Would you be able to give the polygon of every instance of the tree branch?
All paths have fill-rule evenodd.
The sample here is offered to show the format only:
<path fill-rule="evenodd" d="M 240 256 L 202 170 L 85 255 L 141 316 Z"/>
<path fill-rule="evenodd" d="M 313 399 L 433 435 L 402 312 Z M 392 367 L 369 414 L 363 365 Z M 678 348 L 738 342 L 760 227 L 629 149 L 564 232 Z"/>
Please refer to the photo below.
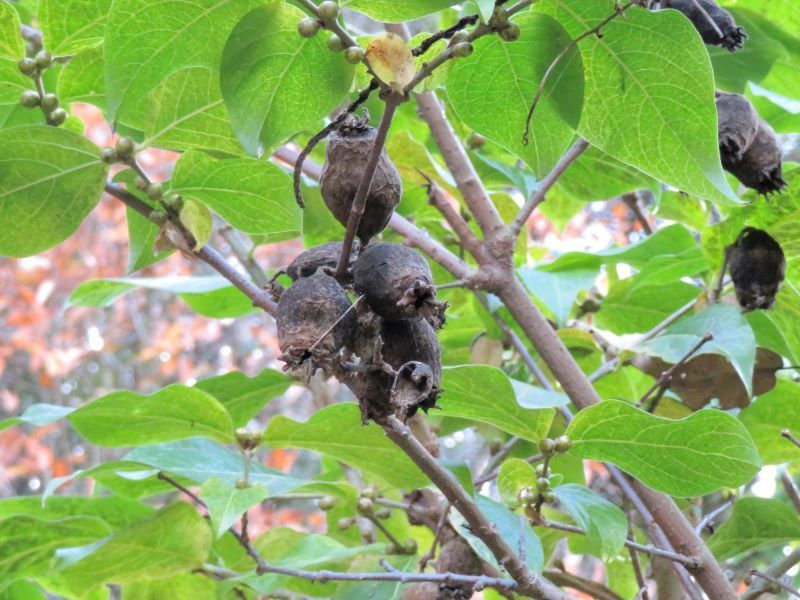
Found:
<path fill-rule="evenodd" d="M 766 574 L 775 578 L 780 577 L 800 562 L 800 548 L 797 548 L 788 555 L 767 569 Z M 769 586 L 768 582 L 763 581 L 753 584 L 749 590 L 742 595 L 742 600 L 755 600 L 767 592 Z"/>
<path fill-rule="evenodd" d="M 433 179 L 424 172 L 418 169 L 419 174 L 427 181 L 428 200 L 442 215 L 457 237 L 461 245 L 474 256 L 479 255 L 483 252 L 482 243 L 480 239 L 473 233 L 468 224 L 452 205 L 441 188 L 436 183 Z"/>
<path fill-rule="evenodd" d="M 781 437 L 785 438 L 799 448 L 800 448 L 800 439 L 794 436 L 791 431 L 787 428 L 788 429 L 783 429 L 780 433 Z"/>
<path fill-rule="evenodd" d="M 758 577 L 782 589 L 794 597 L 800 598 L 800 592 L 784 583 L 779 579 L 767 573 L 762 572 L 756 569 L 752 569 L 750 572 L 751 576 Z"/>
<path fill-rule="evenodd" d="M 733 500 L 728 500 L 704 516 L 695 528 L 698 535 L 702 534 L 705 529 L 710 525 L 713 527 L 714 519 L 733 505 Z"/>
<path fill-rule="evenodd" d="M 780 477 L 782 485 L 787 496 L 792 503 L 796 511 L 800 514 L 800 491 L 794 482 L 791 476 L 785 468 L 780 468 Z"/>

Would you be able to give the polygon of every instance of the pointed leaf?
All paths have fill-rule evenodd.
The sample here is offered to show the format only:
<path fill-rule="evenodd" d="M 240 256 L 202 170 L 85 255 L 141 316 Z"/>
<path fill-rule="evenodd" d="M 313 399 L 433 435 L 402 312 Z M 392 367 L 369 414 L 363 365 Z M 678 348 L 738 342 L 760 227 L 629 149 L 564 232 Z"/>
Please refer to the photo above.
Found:
<path fill-rule="evenodd" d="M 70 55 L 86 48 L 90 48 L 102 44 L 107 16 L 113 0 L 40 0 L 37 14 L 45 47 L 55 55 Z"/>
<path fill-rule="evenodd" d="M 732 515 L 712 536 L 708 542 L 709 549 L 721 560 L 747 552 L 773 545 L 800 541 L 800 518 L 795 510 L 785 503 L 775 499 L 757 498 L 751 497 L 738 500 L 734 505 Z"/>
<path fill-rule="evenodd" d="M 565 484 L 553 488 L 553 492 L 558 500 L 561 507 L 574 519 L 577 524 L 586 530 L 587 536 L 599 549 L 599 555 L 605 560 L 616 557 L 623 549 L 627 537 L 628 525 L 626 516 L 619 508 L 585 486 L 574 484 Z"/>
<path fill-rule="evenodd" d="M 774 389 L 767 393 L 758 397 L 750 406 L 741 411 L 739 417 L 751 435 L 765 464 L 779 464 L 800 458 L 800 450 L 780 434 L 782 430 L 787 428 L 794 433 L 800 432 L 800 386 L 796 383 L 779 379 Z"/>
<path fill-rule="evenodd" d="M 284 393 L 293 382 L 292 378 L 279 371 L 272 369 L 265 369 L 258 376 L 248 377 L 237 370 L 223 375 L 198 381 L 195 387 L 212 395 L 226 408 L 233 421 L 234 427 L 240 427 L 246 425 L 249 420 L 255 417 L 268 402 Z"/>
<path fill-rule="evenodd" d="M 0 421 L 0 431 L 9 427 L 20 424 L 27 424 L 39 427 L 52 423 L 68 415 L 76 409 L 73 408 L 44 403 L 40 403 L 29 406 L 20 417 L 14 417 Z"/>
<path fill-rule="evenodd" d="M 262 502 L 268 495 L 266 488 L 261 485 L 256 484 L 240 489 L 237 485 L 226 482 L 216 478 L 211 478 L 204 482 L 200 490 L 200 496 L 207 506 L 215 537 L 221 536 L 250 508 Z"/>

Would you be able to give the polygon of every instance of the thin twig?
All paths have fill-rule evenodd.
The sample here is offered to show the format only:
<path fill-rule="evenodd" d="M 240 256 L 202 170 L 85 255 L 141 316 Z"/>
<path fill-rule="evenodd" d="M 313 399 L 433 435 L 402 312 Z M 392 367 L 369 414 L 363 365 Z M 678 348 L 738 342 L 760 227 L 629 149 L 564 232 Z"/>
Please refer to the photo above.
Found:
<path fill-rule="evenodd" d="M 752 576 L 761 578 L 772 584 L 776 585 L 785 591 L 790 595 L 795 597 L 800 598 L 800 591 L 787 585 L 777 578 L 756 569 L 753 569 L 749 572 Z"/>
<path fill-rule="evenodd" d="M 765 573 L 772 577 L 779 577 L 788 571 L 797 564 L 800 563 L 800 548 L 796 548 L 789 554 L 767 569 Z M 750 589 L 742 595 L 742 600 L 755 600 L 765 593 L 767 594 L 768 582 L 764 581 L 760 581 L 757 583 L 754 582 Z"/>
<path fill-rule="evenodd" d="M 385 526 L 380 521 L 374 514 L 369 513 L 364 516 L 379 530 L 380 530 L 389 541 L 396 549 L 399 552 L 403 550 L 403 546 Z"/>
<path fill-rule="evenodd" d="M 733 247 L 731 246 L 727 246 L 724 251 L 723 262 L 718 276 L 716 285 L 711 294 L 710 303 L 714 304 L 718 302 L 721 296 L 724 284 L 725 276 Z"/>
<path fill-rule="evenodd" d="M 473 255 L 478 254 L 482 251 L 482 243 L 470 228 L 468 224 L 448 200 L 441 189 L 433 179 L 422 170 L 417 169 L 420 175 L 426 180 L 427 184 L 428 202 L 439 211 L 458 238 L 461 245 Z"/>
<path fill-rule="evenodd" d="M 637 551 L 629 545 L 628 547 L 629 555 L 633 571 L 639 588 L 639 592 L 638 596 L 643 600 L 649 600 L 649 594 L 646 581 L 643 574 Z M 628 539 L 632 540 L 634 536 L 631 514 L 627 511 L 626 515 L 628 524 Z"/>
<path fill-rule="evenodd" d="M 633 213 L 634 217 L 641 226 L 646 235 L 652 235 L 653 231 L 652 227 L 644 212 L 638 202 L 638 194 L 635 192 L 628 192 L 630 193 L 623 194 L 621 198 L 631 211 Z"/>
<path fill-rule="evenodd" d="M 800 491 L 793 480 L 791 476 L 785 468 L 780 468 L 780 477 L 784 490 L 797 512 L 800 513 Z"/>
<path fill-rule="evenodd" d="M 244 245 L 238 232 L 233 229 L 229 224 L 223 224 L 218 230 L 220 234 L 228 244 L 233 254 L 248 274 L 259 287 L 264 287 L 270 282 L 264 271 L 251 255 L 252 249 L 249 252 Z"/>
<path fill-rule="evenodd" d="M 789 429 L 783 429 L 780 433 L 781 436 L 787 439 L 800 449 L 800 440 L 792 434 Z"/>
<path fill-rule="evenodd" d="M 704 516 L 698 524 L 695 529 L 698 535 L 699 535 L 708 527 L 713 529 L 714 523 L 714 519 L 733 505 L 734 501 L 732 500 L 728 500 Z"/>
<path fill-rule="evenodd" d="M 428 562 L 435 557 L 437 546 L 445 527 L 451 506 L 449 503 L 442 512 L 436 525 L 434 533 L 434 538 L 430 548 L 420 559 L 419 564 L 419 571 L 424 572 Z"/>
<path fill-rule="evenodd" d="M 194 502 L 201 507 L 207 510 L 206 503 L 190 490 L 166 474 L 162 471 L 159 471 L 156 477 L 161 480 L 164 481 L 189 497 Z"/>

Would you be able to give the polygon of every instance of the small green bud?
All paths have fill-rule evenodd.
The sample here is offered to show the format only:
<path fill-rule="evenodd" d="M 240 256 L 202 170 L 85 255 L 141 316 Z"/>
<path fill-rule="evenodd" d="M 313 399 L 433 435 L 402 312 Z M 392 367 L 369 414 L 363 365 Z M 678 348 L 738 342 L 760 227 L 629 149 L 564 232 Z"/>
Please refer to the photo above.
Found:
<path fill-rule="evenodd" d="M 546 472 L 545 465 L 543 464 L 539 464 L 535 467 L 535 471 L 537 478 L 544 477 L 546 476 Z"/>
<path fill-rule="evenodd" d="M 67 112 L 61 108 L 57 108 L 50 113 L 50 123 L 56 126 L 62 125 L 66 120 L 68 116 Z"/>
<path fill-rule="evenodd" d="M 165 201 L 168 207 L 177 213 L 181 211 L 184 205 L 183 198 L 178 194 L 173 193 L 168 196 Z"/>
<path fill-rule="evenodd" d="M 467 42 L 462 42 L 452 46 L 453 56 L 462 58 L 467 57 L 471 55 L 473 51 L 473 45 Z"/>
<path fill-rule="evenodd" d="M 41 100 L 41 106 L 45 111 L 50 112 L 56 109 L 59 104 L 59 100 L 56 94 L 50 93 L 46 93 Z"/>
<path fill-rule="evenodd" d="M 235 485 L 236 489 L 246 489 L 250 486 L 249 485 L 247 481 L 241 478 L 235 482 Z"/>
<path fill-rule="evenodd" d="M 235 430 L 235 435 L 238 445 L 244 450 L 251 450 L 256 448 L 262 440 L 262 432 L 252 430 L 244 427 L 240 427 Z"/>
<path fill-rule="evenodd" d="M 345 49 L 344 44 L 340 38 L 337 34 L 331 34 L 327 40 L 327 44 L 329 49 L 334 52 L 339 52 Z"/>
<path fill-rule="evenodd" d="M 163 196 L 163 188 L 162 184 L 158 183 L 153 183 L 148 187 L 147 192 L 148 197 L 153 200 L 160 200 Z"/>
<path fill-rule="evenodd" d="M 356 523 L 355 518 L 351 517 L 346 517 L 338 520 L 337 525 L 337 529 L 340 531 L 344 531 L 352 527 Z"/>
<path fill-rule="evenodd" d="M 568 436 L 562 435 L 555 440 L 555 448 L 556 452 L 563 453 L 568 451 L 571 447 L 572 443 Z"/>
<path fill-rule="evenodd" d="M 373 501 L 369 498 L 362 497 L 358 500 L 357 505 L 357 509 L 360 514 L 365 515 L 371 513 L 374 505 Z"/>
<path fill-rule="evenodd" d="M 412 555 L 416 554 L 418 548 L 418 544 L 416 540 L 411 537 L 403 542 L 403 547 L 402 549 L 404 554 Z"/>
<path fill-rule="evenodd" d="M 380 519 L 387 519 L 391 516 L 392 512 L 390 508 L 386 507 L 382 507 L 374 512 L 375 516 Z"/>
<path fill-rule="evenodd" d="M 535 503 L 539 497 L 539 493 L 531 487 L 527 486 L 519 491 L 517 496 L 520 503 L 526 505 Z"/>
<path fill-rule="evenodd" d="M 504 28 L 498 31 L 499 35 L 504 41 L 511 42 L 518 40 L 520 36 L 521 32 L 519 26 L 514 23 L 510 23 Z"/>
<path fill-rule="evenodd" d="M 115 143 L 115 148 L 117 152 L 120 156 L 131 156 L 134 152 L 135 148 L 135 144 L 133 140 L 127 137 L 122 137 Z"/>
<path fill-rule="evenodd" d="M 298 32 L 301 37 L 310 38 L 316 35 L 321 27 L 321 23 L 317 18 L 307 17 L 300 20 L 298 24 Z"/>
<path fill-rule="evenodd" d="M 375 500 L 379 496 L 379 492 L 376 486 L 370 484 L 364 487 L 361 492 L 361 496 Z"/>
<path fill-rule="evenodd" d="M 52 63 L 52 55 L 47 50 L 42 50 L 36 54 L 35 61 L 36 66 L 40 69 L 46 69 L 50 67 Z"/>
<path fill-rule="evenodd" d="M 345 57 L 348 62 L 352 64 L 358 64 L 364 59 L 365 55 L 365 51 L 361 47 L 357 46 L 353 46 L 346 49 L 345 53 Z"/>
<path fill-rule="evenodd" d="M 544 477 L 537 478 L 536 486 L 538 490 L 544 492 L 550 488 L 550 482 L 548 478 Z"/>
<path fill-rule="evenodd" d="M 108 164 L 112 164 L 118 162 L 118 157 L 114 149 L 110 147 L 103 147 L 100 152 L 100 157 L 102 161 Z"/>
<path fill-rule="evenodd" d="M 539 448 L 542 453 L 546 456 L 551 455 L 555 450 L 555 441 L 549 438 L 543 438 L 539 443 Z"/>
<path fill-rule="evenodd" d="M 336 498 L 332 496 L 323 496 L 318 502 L 318 506 L 321 510 L 326 511 L 332 510 L 336 506 L 337 502 Z"/>
<path fill-rule="evenodd" d="M 146 179 L 140 176 L 137 176 L 135 180 L 135 185 L 138 189 L 142 191 L 146 191 L 150 185 Z"/>
<path fill-rule="evenodd" d="M 504 8 L 500 7 L 495 7 L 491 18 L 490 19 L 490 23 L 492 26 L 497 28 L 505 26 L 508 22 L 508 16 L 507 12 Z"/>
<path fill-rule="evenodd" d="M 319 17 L 324 21 L 331 21 L 337 18 L 340 12 L 340 8 L 337 2 L 329 0 L 325 0 L 319 5 L 318 10 Z"/>
<path fill-rule="evenodd" d="M 555 494 L 551 491 L 547 491 L 543 493 L 543 498 L 545 503 L 551 504 L 555 502 L 556 498 Z"/>
<path fill-rule="evenodd" d="M 401 552 L 401 548 L 394 544 L 390 544 L 387 548 L 386 553 L 390 555 L 395 555 L 400 553 Z"/>
<path fill-rule="evenodd" d="M 471 150 L 475 150 L 483 147 L 488 139 L 483 136 L 474 132 L 473 131 L 467 139 L 466 143 L 468 148 Z"/>
<path fill-rule="evenodd" d="M 36 62 L 34 59 L 27 57 L 18 60 L 18 67 L 20 71 L 24 74 L 29 76 L 34 74 L 37 67 Z"/>
<path fill-rule="evenodd" d="M 25 107 L 30 108 L 34 108 L 40 105 L 41 99 L 37 91 L 31 90 L 25 90 L 21 95 L 20 100 L 20 104 Z"/>
<path fill-rule="evenodd" d="M 158 210 L 152 210 L 149 215 L 149 219 L 154 223 L 159 226 L 164 225 L 168 220 L 168 216 L 164 211 Z"/>

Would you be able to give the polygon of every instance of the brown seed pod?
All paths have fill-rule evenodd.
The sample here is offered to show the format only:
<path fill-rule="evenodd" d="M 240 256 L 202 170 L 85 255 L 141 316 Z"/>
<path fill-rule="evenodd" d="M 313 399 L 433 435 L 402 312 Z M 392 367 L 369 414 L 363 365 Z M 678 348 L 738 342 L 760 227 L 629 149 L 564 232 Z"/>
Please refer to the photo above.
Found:
<path fill-rule="evenodd" d="M 723 162 L 723 166 L 746 186 L 755 190 L 760 194 L 767 194 L 780 191 L 786 184 L 782 176 L 782 169 L 781 154 L 776 135 L 771 126 L 765 121 L 759 118 L 756 134 L 752 142 L 739 160 Z"/>
<path fill-rule="evenodd" d="M 691 21 L 706 44 L 721 46 L 731 52 L 741 49 L 748 36 L 742 27 L 738 26 L 730 13 L 719 6 L 712 0 L 661 0 L 661 8 L 672 8 L 681 12 Z M 703 11 L 698 8 L 698 4 L 702 6 Z M 709 19 L 715 24 L 710 24 Z"/>
<path fill-rule="evenodd" d="M 444 322 L 445 303 L 435 301 L 436 290 L 428 262 L 415 250 L 397 243 L 380 243 L 370 245 L 359 257 L 353 265 L 354 288 L 360 294 L 364 294 L 367 302 L 376 313 L 385 319 L 392 321 L 424 318 L 435 328 L 440 328 Z"/>
<path fill-rule="evenodd" d="M 364 173 L 364 169 L 376 138 L 377 130 L 369 126 L 367 119 L 359 119 L 351 114 L 338 129 L 331 134 L 326 150 L 326 158 L 320 179 L 320 189 L 325 203 L 336 219 L 346 226 L 356 194 Z M 402 194 L 402 183 L 397 170 L 383 148 L 366 201 L 366 206 L 356 233 L 364 245 L 387 226 L 395 207 L 399 204 Z"/>
<path fill-rule="evenodd" d="M 771 308 L 785 275 L 786 261 L 780 245 L 766 232 L 749 226 L 741 231 L 735 242 L 729 249 L 728 267 L 735 287 L 738 302 L 745 310 L 764 309 Z"/>
<path fill-rule="evenodd" d="M 345 292 L 335 279 L 325 274 L 320 270 L 314 275 L 300 279 L 281 295 L 277 309 L 278 342 L 283 355 L 279 358 L 287 363 L 287 369 L 305 368 L 309 377 L 319 367 L 327 371 L 331 368 L 333 360 L 346 343 L 355 318 L 352 311 L 348 312 L 352 305 Z"/>
<path fill-rule="evenodd" d="M 718 116 L 718 132 L 719 146 L 723 165 L 733 164 L 741 160 L 755 138 L 758 130 L 759 118 L 755 109 L 746 97 L 741 95 L 716 91 L 716 105 Z"/>
<path fill-rule="evenodd" d="M 330 242 L 313 247 L 299 254 L 285 269 L 287 275 L 294 281 L 304 277 L 308 277 L 315 274 L 319 268 L 328 269 L 332 271 L 336 268 L 342 248 L 342 242 Z M 354 240 L 350 258 L 351 264 L 357 258 L 360 246 L 357 240 Z"/>

